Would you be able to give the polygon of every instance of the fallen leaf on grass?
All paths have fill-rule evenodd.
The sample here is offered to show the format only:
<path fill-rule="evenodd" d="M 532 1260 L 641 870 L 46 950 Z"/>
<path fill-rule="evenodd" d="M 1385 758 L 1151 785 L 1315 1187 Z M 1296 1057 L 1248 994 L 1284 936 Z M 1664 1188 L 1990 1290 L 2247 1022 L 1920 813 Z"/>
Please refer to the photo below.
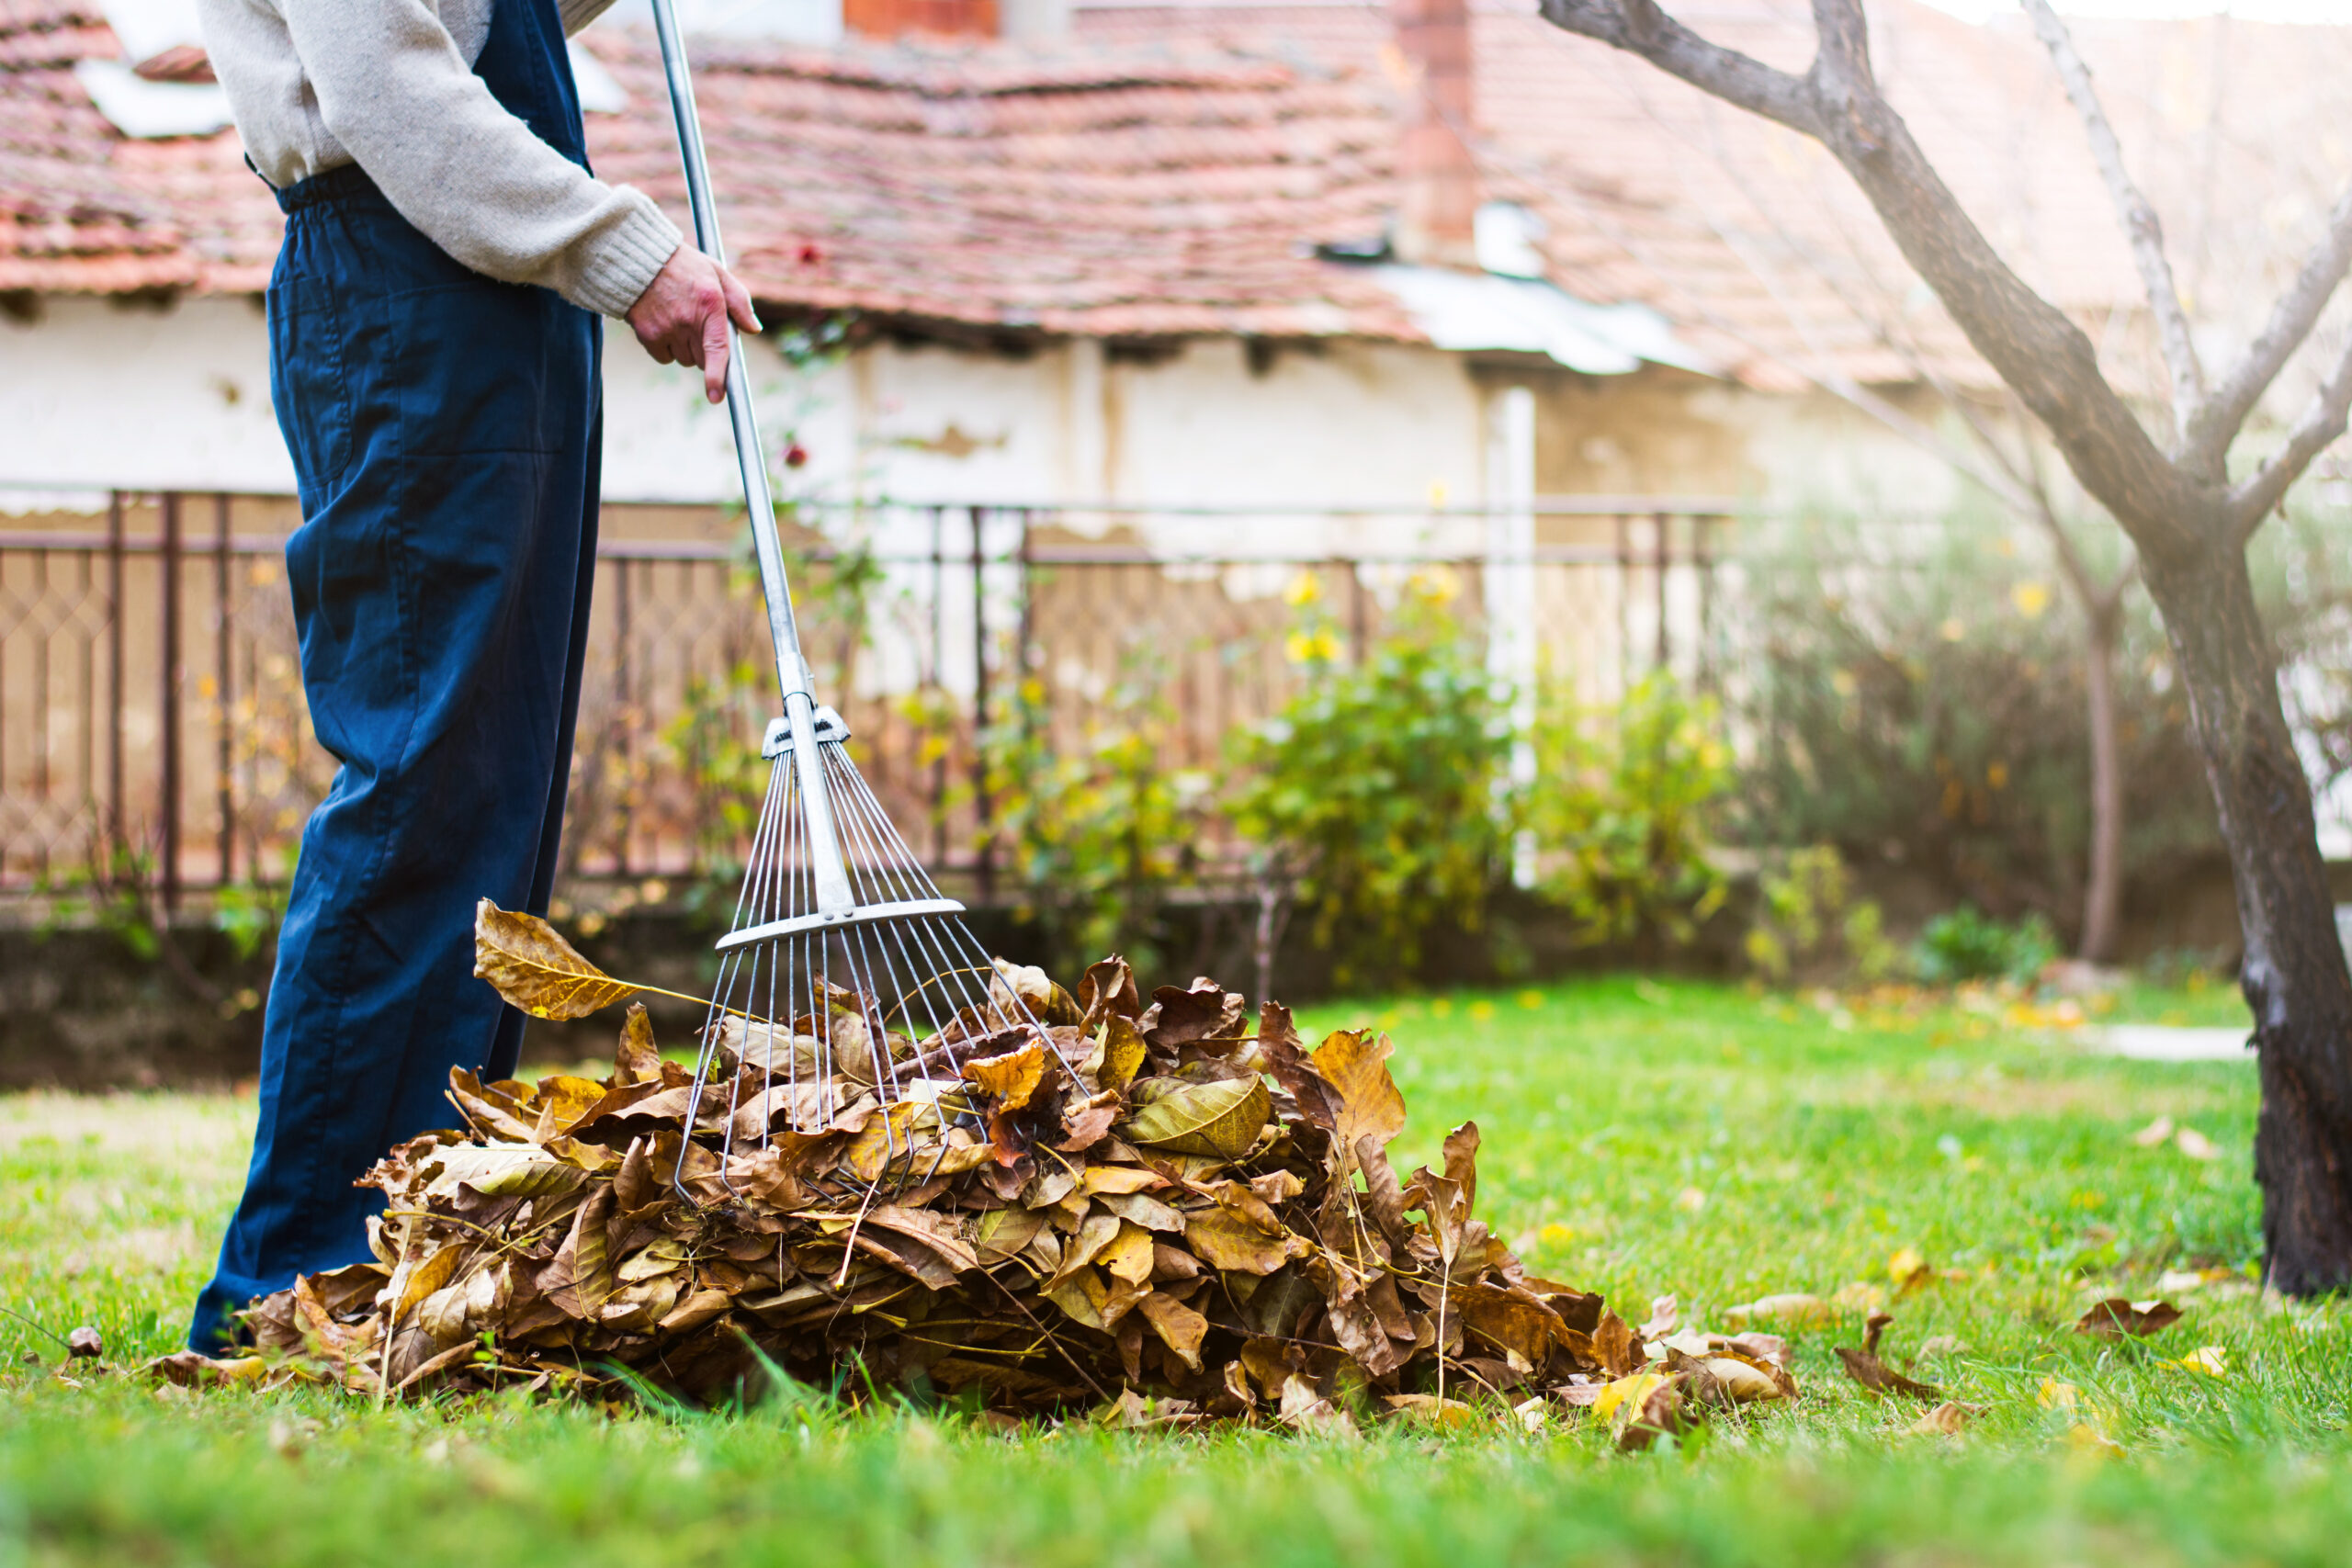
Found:
<path fill-rule="evenodd" d="M 2180 1321 L 2181 1310 L 2168 1302 L 2157 1299 L 2135 1303 L 2120 1296 L 2099 1301 L 2086 1312 L 2075 1326 L 2075 1333 L 2107 1337 L 2144 1337 L 2156 1334 Z"/>
<path fill-rule="evenodd" d="M 1962 1432 L 1968 1422 L 1984 1414 L 1985 1407 L 1954 1401 L 1944 1401 L 1922 1415 L 1909 1428 L 1914 1433 L 1955 1436 Z"/>
<path fill-rule="evenodd" d="M 1384 1402 L 1399 1419 L 1424 1423 L 1452 1430 L 1467 1430 L 1476 1422 L 1476 1411 L 1473 1405 L 1458 1401 L 1425 1393 L 1384 1395 Z M 1542 1402 L 1539 1398 L 1526 1403 L 1541 1407 Z"/>
<path fill-rule="evenodd" d="M 1606 1386 L 1591 1407 L 1598 1416 L 1607 1420 L 1620 1450 L 1635 1450 L 1646 1448 L 1658 1435 L 1686 1431 L 1690 1424 L 1679 1394 L 1679 1377 L 1645 1371 L 1614 1381 Z"/>
<path fill-rule="evenodd" d="M 2075 1423 L 2068 1427 L 2067 1442 L 2075 1456 L 2086 1460 L 2101 1461 L 2122 1456 L 2124 1451 L 2121 1446 L 2096 1427 L 2086 1423 Z"/>
<path fill-rule="evenodd" d="M 1915 1248 L 1905 1247 L 1892 1255 L 1888 1263 L 1888 1273 L 1897 1291 L 1906 1292 L 1933 1282 L 1934 1271 L 1924 1256 Z"/>
<path fill-rule="evenodd" d="M 1830 1299 L 1830 1305 L 1834 1308 L 1876 1314 L 1883 1312 L 1888 1303 L 1885 1292 L 1875 1284 L 1855 1280 L 1841 1288 Z"/>
<path fill-rule="evenodd" d="M 1834 1348 L 1850 1378 L 1880 1395 L 1899 1393 L 1931 1401 L 1942 1401 L 1942 1391 L 1933 1385 L 1913 1380 L 1885 1366 L 1876 1352 L 1883 1330 L 1893 1320 L 1889 1314 L 1875 1312 L 1867 1322 L 1865 1346 L 1859 1349 L 1849 1347 Z"/>
<path fill-rule="evenodd" d="M 2075 1385 L 2051 1378 L 2044 1378 L 2037 1393 L 2037 1404 L 2045 1409 L 2073 1410 L 2078 1407 L 2081 1391 Z"/>
<path fill-rule="evenodd" d="M 2132 1143 L 2143 1147 L 2154 1147 L 2163 1144 L 2172 1137 L 2176 1124 L 2168 1115 L 2159 1115 L 2146 1126 L 2132 1135 Z"/>
<path fill-rule="evenodd" d="M 2175 1136 L 2175 1145 L 2181 1154 L 2196 1160 L 2210 1161 L 2219 1158 L 2221 1151 L 2211 1141 L 2192 1128 L 2181 1127 Z"/>
<path fill-rule="evenodd" d="M 2222 1347 L 2208 1346 L 2199 1348 L 2177 1359 L 2169 1360 L 2161 1363 L 2218 1380 L 2227 1376 L 2227 1351 Z"/>
<path fill-rule="evenodd" d="M 1838 1316 L 1831 1305 L 1817 1296 L 1798 1292 L 1764 1296 L 1752 1303 L 1727 1308 L 1724 1314 L 1725 1323 L 1736 1331 L 1753 1323 L 1774 1323 L 1792 1327 L 1816 1328 L 1833 1326 Z"/>
<path fill-rule="evenodd" d="M 102 1356 L 104 1348 L 101 1334 L 93 1327 L 85 1325 L 74 1328 L 67 1336 L 69 1359 L 95 1359 Z"/>

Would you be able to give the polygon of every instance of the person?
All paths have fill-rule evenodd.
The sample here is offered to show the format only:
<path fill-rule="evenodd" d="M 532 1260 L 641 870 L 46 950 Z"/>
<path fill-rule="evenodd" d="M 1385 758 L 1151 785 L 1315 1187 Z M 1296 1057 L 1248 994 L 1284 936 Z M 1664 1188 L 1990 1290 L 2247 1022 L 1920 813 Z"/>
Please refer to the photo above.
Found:
<path fill-rule="evenodd" d="M 286 229 L 266 296 L 273 403 L 294 465 L 302 521 L 285 549 L 314 732 L 341 766 L 302 835 L 265 1013 L 256 1135 L 245 1186 L 190 1323 L 190 1346 L 212 1352 L 235 1339 L 243 1306 L 308 1273 L 365 1259 L 380 1195 L 353 1184 L 393 1144 L 453 1120 L 444 1095 L 453 1066 L 503 1078 L 516 1070 L 523 1018 L 470 975 L 474 901 L 542 912 L 552 889 L 589 617 L 599 502 L 602 316 L 624 317 L 655 360 L 699 366 L 710 401 L 723 399 L 729 322 L 759 330 L 741 283 L 690 245 L 648 196 L 593 177 L 566 39 L 613 0 L 198 0 L 208 51 L 254 169 L 275 189 Z"/>

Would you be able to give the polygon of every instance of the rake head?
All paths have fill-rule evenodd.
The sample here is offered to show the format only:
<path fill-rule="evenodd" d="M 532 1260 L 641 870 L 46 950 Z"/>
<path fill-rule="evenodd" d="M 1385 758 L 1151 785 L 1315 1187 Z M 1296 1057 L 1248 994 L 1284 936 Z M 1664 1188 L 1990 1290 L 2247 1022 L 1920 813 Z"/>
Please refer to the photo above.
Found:
<path fill-rule="evenodd" d="M 990 959 L 963 922 L 964 905 L 941 894 L 845 752 L 849 731 L 836 712 L 797 694 L 765 734 L 762 753 L 775 763 L 729 934 L 717 942 L 719 966 L 707 1017 L 686 1122 L 718 1154 L 718 1171 L 693 1183 L 707 1199 L 716 1187 L 739 1197 L 725 1174 L 736 1155 L 767 1147 L 780 1131 L 806 1134 L 879 1123 L 886 1182 L 897 1187 L 922 1177 L 914 1147 L 947 1149 L 953 1128 L 978 1129 L 960 1074 L 965 1062 L 1016 1051 L 1034 1039 L 1069 1066 L 1041 1021 L 1052 993 L 1042 974 Z M 681 1195 L 694 1201 L 684 1159 L 675 1179 Z"/>

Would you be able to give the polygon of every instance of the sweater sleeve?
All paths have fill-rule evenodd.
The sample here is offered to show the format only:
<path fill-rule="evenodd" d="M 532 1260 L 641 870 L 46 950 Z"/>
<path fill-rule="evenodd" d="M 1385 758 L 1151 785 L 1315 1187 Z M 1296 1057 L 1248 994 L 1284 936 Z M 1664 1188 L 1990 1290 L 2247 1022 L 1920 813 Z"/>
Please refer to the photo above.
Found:
<path fill-rule="evenodd" d="M 315 93 L 323 124 L 405 218 L 461 264 L 497 279 L 548 286 L 576 305 L 608 315 L 624 315 L 682 242 L 678 230 L 648 197 L 631 188 L 607 186 L 563 157 L 499 104 L 464 61 L 428 0 L 284 0 L 283 11 L 297 54 Z"/>

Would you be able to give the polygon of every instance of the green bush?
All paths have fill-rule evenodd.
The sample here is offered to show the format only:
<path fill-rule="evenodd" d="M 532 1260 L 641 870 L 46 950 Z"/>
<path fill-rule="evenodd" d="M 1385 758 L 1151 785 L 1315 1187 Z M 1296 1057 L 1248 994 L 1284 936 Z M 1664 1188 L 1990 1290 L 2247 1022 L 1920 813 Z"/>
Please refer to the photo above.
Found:
<path fill-rule="evenodd" d="M 1616 705 L 1582 705 L 1554 696 L 1543 705 L 1535 732 L 1536 778 L 1524 801 L 1522 820 L 1538 847 L 1542 890 L 1572 914 L 1586 943 L 1624 943 L 1653 936 L 1686 943 L 1725 898 L 1728 884 L 1713 859 L 1716 826 L 1734 777 L 1732 750 L 1723 736 L 1721 706 L 1713 698 L 1690 696 L 1668 673 L 1645 677 Z"/>
<path fill-rule="evenodd" d="M 1035 924 L 1051 953 L 1055 973 L 1074 973 L 1106 952 L 1121 951 L 1146 975 L 1164 968 L 1161 909 L 1171 892 L 1196 883 L 1200 867 L 1194 846 L 1208 813 L 1209 781 L 1198 773 L 1168 770 L 1160 764 L 1173 712 L 1157 671 L 1131 663 L 1074 750 L 1055 749 L 1046 691 L 1035 677 L 1022 681 L 1005 715 L 981 732 L 991 806 L 990 851 L 1019 888 L 1019 916 Z"/>
<path fill-rule="evenodd" d="M 1748 583 L 1732 635 L 1756 652 L 1735 684 L 1734 722 L 1749 754 L 1739 786 L 1739 836 L 1757 849 L 1833 843 L 1850 865 L 1898 863 L 1928 877 L 1947 898 L 2005 913 L 2039 908 L 2068 922 L 2077 917 L 2089 846 L 2089 760 L 2082 620 L 2039 540 L 1996 520 L 1961 516 L 1938 523 L 1871 525 L 1833 516 L 1765 529 L 1742 563 Z M 2151 605 L 2137 592 L 2128 600 L 2115 673 L 2125 782 L 2125 874 L 2144 875 L 2220 847 L 2200 762 L 2187 728 L 2188 704 Z"/>
<path fill-rule="evenodd" d="M 1971 905 L 1963 905 L 1928 921 L 1915 946 L 1915 964 L 1920 979 L 1930 984 L 1950 984 L 1971 979 L 2005 978 L 2020 983 L 2030 982 L 2059 952 L 2049 920 L 2037 912 L 2012 923 L 1988 918 Z"/>
<path fill-rule="evenodd" d="M 1451 578 L 1432 572 L 1413 580 L 1387 633 L 1353 666 L 1340 663 L 1340 639 L 1311 603 L 1285 645 L 1307 680 L 1275 718 L 1237 734 L 1231 750 L 1240 781 L 1225 807 L 1268 875 L 1290 880 L 1316 945 L 1332 953 L 1339 984 L 1393 983 L 1419 967 L 1428 935 L 1440 927 L 1476 929 L 1483 925 L 1490 894 L 1508 866 L 1512 823 L 1505 788 L 1510 747 L 1506 702 L 1483 668 L 1482 649 L 1450 613 Z"/>
<path fill-rule="evenodd" d="M 1898 953 L 1883 933 L 1882 914 L 1876 903 L 1854 898 L 1851 875 L 1836 848 L 1825 843 L 1775 856 L 1763 868 L 1758 879 L 1759 908 L 1745 941 L 1747 954 L 1759 975 L 1775 985 L 1799 980 L 1871 983 L 1888 976 L 1895 967 Z"/>

